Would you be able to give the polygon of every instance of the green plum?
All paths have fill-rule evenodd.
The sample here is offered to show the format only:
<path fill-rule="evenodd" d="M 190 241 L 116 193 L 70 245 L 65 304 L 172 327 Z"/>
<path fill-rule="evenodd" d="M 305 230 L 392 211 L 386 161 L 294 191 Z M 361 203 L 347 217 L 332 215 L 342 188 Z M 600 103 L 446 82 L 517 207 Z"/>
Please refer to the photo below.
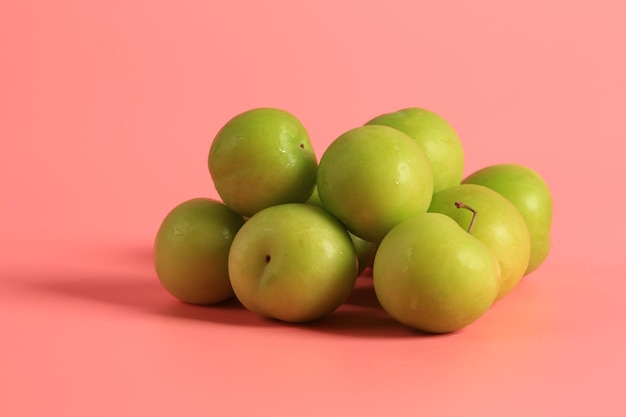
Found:
<path fill-rule="evenodd" d="M 349 234 L 352 240 L 356 250 L 358 261 L 358 271 L 359 275 L 363 273 L 368 267 L 370 268 L 372 267 L 376 252 L 379 244 L 376 242 L 372 242 L 364 240 L 353 234 L 349 232 Z"/>
<path fill-rule="evenodd" d="M 433 175 L 433 193 L 460 184 L 463 175 L 464 165 L 464 153 L 461 142 L 456 132 L 449 122 L 437 114 L 424 108 L 406 108 L 394 112 L 381 115 L 367 122 L 368 125 L 386 125 L 402 131 L 416 141 L 424 151 L 431 164 Z"/>
<path fill-rule="evenodd" d="M 458 330 L 472 323 L 488 311 L 498 295 L 500 281 L 500 265 L 494 253 L 487 245 L 468 233 L 448 216 L 436 213 L 421 213 L 403 222 L 391 230 L 380 243 L 373 265 L 373 283 L 376 295 L 381 305 L 393 318 L 406 325 L 426 332 L 445 333 Z"/>
<path fill-rule="evenodd" d="M 318 192 L 317 187 L 315 187 L 311 195 L 307 201 L 306 200 L 306 204 L 309 204 L 323 208 L 323 206 L 319 197 L 319 193 Z"/>
<path fill-rule="evenodd" d="M 500 299 L 514 289 L 523 276 L 528 265 L 530 254 L 530 237 L 528 229 L 522 216 L 512 203 L 496 192 L 486 187 L 472 184 L 461 184 L 434 194 L 432 200 L 429 212 L 441 213 L 451 217 L 466 230 L 470 228 L 471 220 L 476 219 L 470 234 L 491 248 L 498 259 L 501 269 L 501 283 L 497 299 Z M 469 210 L 456 208 L 455 203 L 459 201 L 470 207 L 478 213 L 475 218 Z"/>
<path fill-rule="evenodd" d="M 242 113 L 229 120 L 216 135 L 209 152 L 208 167 L 216 189 L 225 204 L 241 215 L 248 217 L 264 208 L 285 203 L 303 203 L 310 197 L 316 182 L 317 159 L 305 127 L 295 116 L 283 110 L 271 108 L 257 108 Z"/>
<path fill-rule="evenodd" d="M 193 304 L 213 304 L 229 299 L 234 295 L 230 282 L 227 268 L 229 252 L 234 236 L 244 223 L 244 219 L 220 202 L 206 198 L 195 198 L 179 204 L 169 212 L 161 224 L 156 235 L 153 254 L 155 267 L 158 278 L 165 289 L 173 296 L 185 302 Z"/>
<path fill-rule="evenodd" d="M 358 263 L 358 274 L 364 272 L 366 268 L 372 267 L 375 253 L 378 245 L 376 242 L 372 242 L 362 239 L 350 232 L 348 233 L 353 242 L 357 253 Z M 311 196 L 306 203 L 323 208 L 316 186 Z"/>
<path fill-rule="evenodd" d="M 325 209 L 345 224 L 350 232 L 363 239 L 373 242 L 379 242 L 392 227 L 415 214 L 426 212 L 432 196 L 433 180 L 430 164 L 422 149 L 406 134 L 389 126 L 372 125 L 355 128 L 341 135 L 330 144 L 322 156 L 318 167 L 317 188 L 321 202 Z"/>
<path fill-rule="evenodd" d="M 528 167 L 516 164 L 499 164 L 483 168 L 464 178 L 463 183 L 483 185 L 499 193 L 512 202 L 524 218 L 529 229 L 531 246 L 530 259 L 525 275 L 529 274 L 538 268 L 546 259 L 550 250 L 551 236 L 551 228 L 553 205 L 551 193 L 545 180 L 535 171 Z"/>
<path fill-rule="evenodd" d="M 349 296 L 355 284 L 357 276 L 357 259 L 354 246 L 344 226 L 336 219 L 321 208 L 306 204 L 291 203 L 269 207 L 251 216 L 237 234 L 230 249 L 228 262 L 230 279 L 236 296 L 247 309 L 263 316 L 293 323 L 312 321 L 330 314 Z"/>

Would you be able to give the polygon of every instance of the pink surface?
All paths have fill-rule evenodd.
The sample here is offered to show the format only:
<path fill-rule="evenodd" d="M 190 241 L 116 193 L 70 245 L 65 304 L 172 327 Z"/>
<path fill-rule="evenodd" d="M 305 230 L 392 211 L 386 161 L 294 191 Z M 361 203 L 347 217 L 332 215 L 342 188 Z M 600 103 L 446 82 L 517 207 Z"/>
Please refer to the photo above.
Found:
<path fill-rule="evenodd" d="M 626 369 L 623 295 L 626 290 L 626 224 L 623 220 L 626 87 L 626 2 L 620 1 L 573 2 L 532 0 L 516 6 L 494 0 L 421 2 L 392 0 L 384 2 L 312 1 L 55 1 L 0 1 L 0 267 L 0 416 L 225 415 L 536 415 L 625 415 L 622 394 Z M 196 196 L 216 196 L 205 162 L 216 130 L 237 112 L 260 106 L 275 106 L 291 111 L 307 126 L 319 155 L 333 138 L 381 113 L 409 106 L 427 107 L 447 118 L 457 129 L 466 149 L 467 173 L 491 163 L 516 162 L 538 169 L 551 186 L 555 200 L 552 254 L 546 263 L 480 320 L 457 334 L 436 337 L 417 334 L 392 321 L 376 304 L 369 278 L 362 278 L 351 299 L 327 320 L 307 326 L 286 325 L 258 318 L 234 303 L 207 309 L 178 304 L 160 287 L 152 267 L 151 243 L 162 218 L 177 203 Z"/>

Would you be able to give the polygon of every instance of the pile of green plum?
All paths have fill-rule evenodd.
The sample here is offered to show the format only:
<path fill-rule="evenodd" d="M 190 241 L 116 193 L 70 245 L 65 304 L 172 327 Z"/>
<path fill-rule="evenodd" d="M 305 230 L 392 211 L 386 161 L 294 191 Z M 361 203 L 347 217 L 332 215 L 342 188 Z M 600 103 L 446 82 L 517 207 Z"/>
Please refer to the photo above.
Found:
<path fill-rule="evenodd" d="M 273 108 L 257 108 L 236 115 L 220 129 L 209 148 L 208 167 L 214 186 L 221 199 L 197 198 L 183 202 L 168 212 L 157 233 L 153 249 L 156 273 L 165 290 L 184 302 L 202 305 L 218 303 L 236 297 L 245 308 L 264 317 L 295 323 L 317 320 L 335 311 L 350 295 L 358 277 L 370 268 L 374 291 L 382 308 L 392 317 L 407 326 L 430 333 L 445 333 L 459 330 L 480 318 L 494 303 L 509 294 L 524 276 L 539 268 L 549 253 L 553 198 L 546 183 L 534 169 L 516 164 L 499 164 L 486 167 L 464 178 L 464 152 L 456 131 L 444 118 L 424 108 L 408 108 L 382 115 L 348 131 L 331 142 L 318 161 L 305 126 L 290 112 Z"/>

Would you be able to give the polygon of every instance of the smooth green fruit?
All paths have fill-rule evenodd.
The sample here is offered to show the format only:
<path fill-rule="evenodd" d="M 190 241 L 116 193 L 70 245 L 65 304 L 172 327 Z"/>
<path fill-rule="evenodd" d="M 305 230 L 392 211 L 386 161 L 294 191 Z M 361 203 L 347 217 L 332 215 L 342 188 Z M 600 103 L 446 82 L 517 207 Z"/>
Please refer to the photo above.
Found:
<path fill-rule="evenodd" d="M 364 240 L 353 234 L 349 233 L 355 247 L 357 255 L 358 261 L 358 275 L 364 272 L 367 267 L 371 268 L 373 265 L 373 263 L 378 246 L 378 243 Z"/>
<path fill-rule="evenodd" d="M 512 202 L 524 218 L 529 229 L 531 245 L 530 259 L 525 275 L 529 274 L 538 268 L 546 259 L 550 250 L 553 203 L 551 193 L 545 180 L 535 171 L 531 168 L 515 164 L 498 164 L 481 169 L 468 176 L 462 183 L 483 185 L 499 193 Z"/>
<path fill-rule="evenodd" d="M 490 308 L 497 296 L 500 282 L 500 267 L 496 256 L 489 247 L 462 229 L 457 223 L 447 216 L 435 213 L 423 213 L 401 223 L 391 230 L 381 242 L 375 257 L 373 269 L 373 282 L 376 295 L 382 307 L 395 319 L 406 325 L 426 332 L 441 333 L 456 331 L 475 321 Z"/>
<path fill-rule="evenodd" d="M 318 192 L 317 187 L 315 187 L 311 195 L 307 201 L 306 200 L 306 204 L 308 204 L 323 208 L 323 206 L 319 197 L 319 193 Z"/>
<path fill-rule="evenodd" d="M 233 292 L 229 279 L 227 267 L 229 250 L 234 237 L 244 222 L 243 218 L 218 201 L 205 198 L 197 198 L 183 202 L 169 212 L 158 229 L 154 245 L 154 264 L 158 278 L 165 289 L 173 296 L 185 302 L 195 304 L 210 304 L 223 301 L 233 296 Z"/>
<path fill-rule="evenodd" d="M 225 204 L 241 215 L 248 217 L 266 207 L 290 202 L 303 203 L 310 197 L 315 185 L 317 165 L 317 160 L 307 132 L 301 122 L 293 115 L 283 110 L 270 108 L 257 108 L 240 114 L 231 119 L 217 134 L 209 151 L 208 166 L 216 189 Z"/>
<path fill-rule="evenodd" d="M 378 244 L 374 242 L 367 241 L 349 232 L 349 235 L 352 240 L 356 250 L 358 261 L 358 274 L 360 274 L 367 268 L 372 267 L 374 258 Z M 316 187 L 311 196 L 306 203 L 322 208 L 323 207 Z"/>
<path fill-rule="evenodd" d="M 431 111 L 421 108 L 407 108 L 394 112 L 381 115 L 367 122 L 368 125 L 386 125 L 402 131 L 415 140 L 424 151 L 431 164 L 434 184 L 433 193 L 460 184 L 463 175 L 464 165 L 464 154 L 462 145 L 455 130 L 445 119 Z"/>
<path fill-rule="evenodd" d="M 472 230 L 471 235 L 484 243 L 493 250 L 500 263 L 502 280 L 497 298 L 500 299 L 513 290 L 523 276 L 528 265 L 530 254 L 530 238 L 528 229 L 522 216 L 512 203 L 496 192 L 483 186 L 470 184 L 463 184 L 439 192 L 434 194 L 429 211 L 447 215 L 455 220 L 463 229 L 468 230 L 473 214 L 468 210 L 456 207 L 455 203 L 459 201 L 472 208 L 478 213 Z"/>
<path fill-rule="evenodd" d="M 432 196 L 433 179 L 429 162 L 421 148 L 406 134 L 396 129 L 385 126 L 372 125 L 359 127 L 346 132 L 331 143 L 322 156 L 318 169 L 317 186 L 320 199 L 325 209 L 339 219 L 356 236 L 371 242 L 379 242 L 389 230 L 402 221 L 427 210 Z"/>
<path fill-rule="evenodd" d="M 229 256 L 229 269 L 230 279 L 236 296 L 246 308 L 263 316 L 289 322 L 304 322 L 318 319 L 332 312 L 348 297 L 354 286 L 357 275 L 357 260 L 354 246 L 344 226 L 321 208 L 306 204 L 284 204 L 265 209 L 252 216 L 240 230 L 233 241 Z"/>

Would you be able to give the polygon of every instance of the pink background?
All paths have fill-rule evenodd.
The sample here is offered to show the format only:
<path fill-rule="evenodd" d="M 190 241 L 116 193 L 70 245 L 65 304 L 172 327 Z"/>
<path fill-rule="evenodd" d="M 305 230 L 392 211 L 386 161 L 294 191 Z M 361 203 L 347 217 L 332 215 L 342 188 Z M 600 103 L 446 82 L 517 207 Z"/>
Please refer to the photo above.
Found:
<path fill-rule="evenodd" d="M 490 416 L 624 415 L 625 335 L 626 247 L 624 214 L 626 75 L 626 4 L 623 0 L 502 2 L 494 0 L 458 1 L 142 1 L 136 0 L 46 1 L 0 1 L 0 416 L 12 416 L 219 415 L 473 415 Z M 381 113 L 415 105 L 432 109 L 448 119 L 458 131 L 466 150 L 466 174 L 491 163 L 516 162 L 536 168 L 550 184 L 555 200 L 552 253 L 546 263 L 479 321 L 458 333 L 437 337 L 419 335 L 394 322 L 376 305 L 368 278 L 362 279 L 350 300 L 328 319 L 310 326 L 291 326 L 260 319 L 233 303 L 206 309 L 176 303 L 159 285 L 152 266 L 151 243 L 162 218 L 175 204 L 196 196 L 216 196 L 205 164 L 211 140 L 223 123 L 241 111 L 260 106 L 282 107 L 299 117 L 307 127 L 319 156 L 333 138 Z"/>

